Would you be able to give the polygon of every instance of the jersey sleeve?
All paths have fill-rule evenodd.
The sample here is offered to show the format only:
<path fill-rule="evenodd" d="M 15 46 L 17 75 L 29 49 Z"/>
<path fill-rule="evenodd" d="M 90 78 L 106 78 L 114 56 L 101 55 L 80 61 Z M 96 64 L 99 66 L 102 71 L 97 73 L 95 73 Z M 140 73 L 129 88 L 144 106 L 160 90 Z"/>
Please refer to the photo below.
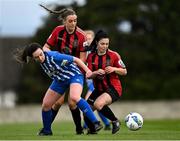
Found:
<path fill-rule="evenodd" d="M 114 56 L 114 60 L 115 58 L 114 62 L 114 66 L 120 68 L 126 68 L 126 67 L 121 58 L 119 54 L 117 52 Z"/>
<path fill-rule="evenodd" d="M 58 27 L 56 27 L 52 32 L 50 36 L 48 38 L 46 42 L 48 42 L 46 43 L 52 47 L 54 47 L 57 43 L 58 31 Z"/>
<path fill-rule="evenodd" d="M 86 50 L 87 43 L 87 39 L 84 33 L 80 35 L 82 36 L 79 38 L 79 51 L 81 52 L 85 52 Z"/>

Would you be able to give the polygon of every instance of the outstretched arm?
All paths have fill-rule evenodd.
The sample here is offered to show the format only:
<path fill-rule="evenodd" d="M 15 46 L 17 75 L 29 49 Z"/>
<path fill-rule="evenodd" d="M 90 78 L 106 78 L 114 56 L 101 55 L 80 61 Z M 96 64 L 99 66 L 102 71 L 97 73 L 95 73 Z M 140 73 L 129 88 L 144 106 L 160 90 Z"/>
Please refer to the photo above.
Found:
<path fill-rule="evenodd" d="M 80 52 L 80 57 L 79 57 L 84 63 L 86 60 L 86 52 Z"/>
<path fill-rule="evenodd" d="M 74 58 L 74 62 L 86 72 L 86 77 L 88 78 L 92 73 L 92 71 L 83 63 L 85 62 L 82 62 L 79 58 L 75 57 L 72 58 Z"/>

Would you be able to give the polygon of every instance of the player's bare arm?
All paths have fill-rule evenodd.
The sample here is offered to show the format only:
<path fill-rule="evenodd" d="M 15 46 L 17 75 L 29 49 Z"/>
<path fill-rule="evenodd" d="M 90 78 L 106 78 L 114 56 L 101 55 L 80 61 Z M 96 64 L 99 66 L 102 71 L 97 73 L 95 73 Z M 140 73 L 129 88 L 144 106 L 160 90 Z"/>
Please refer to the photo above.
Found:
<path fill-rule="evenodd" d="M 109 74 L 113 72 L 114 72 L 120 75 L 126 75 L 127 73 L 127 69 L 123 68 L 120 68 L 109 66 L 105 68 L 105 72 L 108 74 Z"/>

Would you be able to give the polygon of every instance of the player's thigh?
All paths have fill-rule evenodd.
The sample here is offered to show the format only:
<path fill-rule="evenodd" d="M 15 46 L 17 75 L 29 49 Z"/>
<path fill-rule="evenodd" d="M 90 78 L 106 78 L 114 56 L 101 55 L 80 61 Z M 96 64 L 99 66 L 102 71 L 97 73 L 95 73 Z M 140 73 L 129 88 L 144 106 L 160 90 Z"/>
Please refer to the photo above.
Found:
<path fill-rule="evenodd" d="M 43 103 L 42 106 L 43 108 L 48 110 L 49 109 L 50 109 L 55 102 L 62 96 L 55 91 L 50 89 L 48 89 L 43 99 Z"/>
<path fill-rule="evenodd" d="M 76 102 L 76 103 L 80 100 L 83 87 L 82 86 L 80 83 L 73 83 L 70 85 L 70 89 L 69 93 L 70 99 Z"/>

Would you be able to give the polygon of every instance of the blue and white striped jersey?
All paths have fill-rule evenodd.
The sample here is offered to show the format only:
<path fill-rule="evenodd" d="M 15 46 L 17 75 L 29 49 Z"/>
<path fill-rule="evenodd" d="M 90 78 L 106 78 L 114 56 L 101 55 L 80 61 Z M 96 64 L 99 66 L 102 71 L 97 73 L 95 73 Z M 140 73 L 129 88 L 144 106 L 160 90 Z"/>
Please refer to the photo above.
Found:
<path fill-rule="evenodd" d="M 68 55 L 59 53 L 60 52 L 54 51 L 47 51 L 49 52 L 44 52 L 45 54 L 45 60 L 44 62 L 40 64 L 44 71 L 48 76 L 54 80 L 62 81 L 66 81 L 70 79 L 76 75 L 82 75 L 81 71 L 80 70 L 77 65 L 73 62 L 73 56 Z"/>

